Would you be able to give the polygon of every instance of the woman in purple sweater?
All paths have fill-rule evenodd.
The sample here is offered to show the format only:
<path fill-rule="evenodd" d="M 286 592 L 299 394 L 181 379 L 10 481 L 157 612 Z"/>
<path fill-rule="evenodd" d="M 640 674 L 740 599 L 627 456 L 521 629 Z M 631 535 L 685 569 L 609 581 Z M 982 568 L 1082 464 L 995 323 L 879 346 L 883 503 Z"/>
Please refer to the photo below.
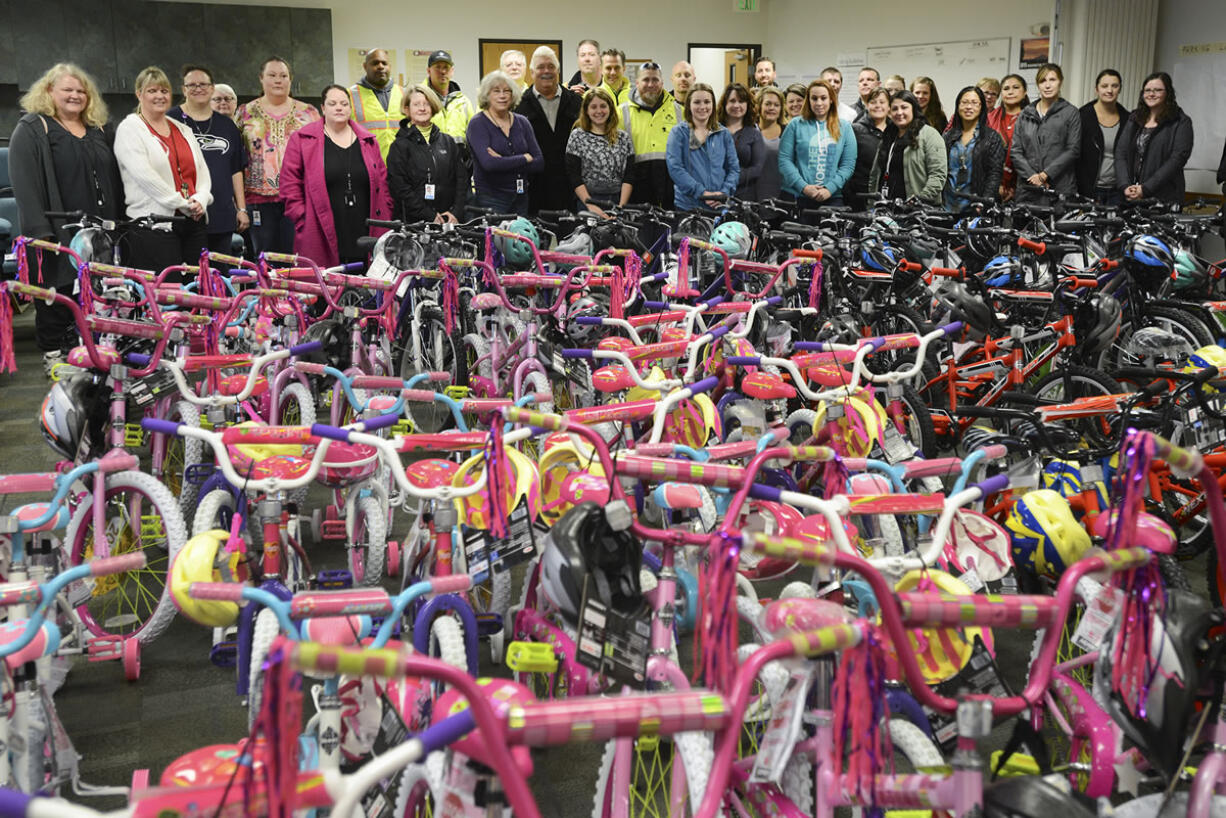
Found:
<path fill-rule="evenodd" d="M 466 139 L 473 162 L 473 176 L 476 206 L 504 213 L 528 214 L 528 193 L 531 177 L 542 170 L 542 154 L 529 121 L 524 116 L 513 113 L 522 95 L 519 87 L 504 71 L 493 71 L 483 78 L 478 89 L 478 102 L 481 112 L 468 123 Z"/>

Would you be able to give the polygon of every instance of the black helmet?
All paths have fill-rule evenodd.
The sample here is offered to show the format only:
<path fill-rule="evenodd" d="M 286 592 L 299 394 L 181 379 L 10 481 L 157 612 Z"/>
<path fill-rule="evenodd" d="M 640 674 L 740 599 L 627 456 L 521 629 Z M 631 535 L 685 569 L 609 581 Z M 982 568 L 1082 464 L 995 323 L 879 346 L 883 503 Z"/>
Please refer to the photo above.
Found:
<path fill-rule="evenodd" d="M 972 335 L 980 338 L 989 335 L 997 328 L 998 324 L 993 307 L 981 298 L 969 292 L 963 284 L 954 283 L 947 286 L 938 296 L 942 304 L 950 310 L 956 320 L 960 320 L 972 331 Z"/>
<path fill-rule="evenodd" d="M 1113 343 L 1118 335 L 1121 324 L 1122 315 L 1121 306 L 1113 295 L 1096 293 L 1078 306 L 1074 314 L 1075 333 L 1079 347 L 1090 360 L 1099 355 Z"/>
<path fill-rule="evenodd" d="M 619 613 L 632 614 L 643 605 L 639 576 L 642 558 L 642 547 L 628 531 L 615 531 L 607 520 L 604 506 L 588 501 L 574 506 L 565 512 L 546 535 L 541 558 L 540 578 L 543 592 L 569 617 L 577 619 L 582 601 L 585 578 L 588 585 L 588 593 Z"/>
<path fill-rule="evenodd" d="M 343 371 L 349 368 L 351 361 L 351 341 L 342 321 L 336 318 L 329 318 L 316 321 L 310 325 L 301 337 L 300 343 L 315 341 L 322 341 L 322 349 L 313 351 L 301 356 L 300 360 L 331 366 Z"/>

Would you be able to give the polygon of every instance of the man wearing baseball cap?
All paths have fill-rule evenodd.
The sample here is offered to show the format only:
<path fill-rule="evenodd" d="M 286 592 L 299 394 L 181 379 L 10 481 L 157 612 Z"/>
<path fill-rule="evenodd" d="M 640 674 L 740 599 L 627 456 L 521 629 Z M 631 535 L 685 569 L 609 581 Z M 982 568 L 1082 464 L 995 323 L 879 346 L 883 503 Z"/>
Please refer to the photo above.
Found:
<path fill-rule="evenodd" d="M 460 144 L 464 144 L 468 124 L 474 115 L 474 111 L 471 102 L 461 93 L 459 85 L 451 79 L 454 65 L 451 54 L 445 50 L 436 50 L 428 57 L 427 80 L 422 84 L 431 88 L 441 100 L 441 110 L 431 120 L 444 132 L 451 136 Z"/>

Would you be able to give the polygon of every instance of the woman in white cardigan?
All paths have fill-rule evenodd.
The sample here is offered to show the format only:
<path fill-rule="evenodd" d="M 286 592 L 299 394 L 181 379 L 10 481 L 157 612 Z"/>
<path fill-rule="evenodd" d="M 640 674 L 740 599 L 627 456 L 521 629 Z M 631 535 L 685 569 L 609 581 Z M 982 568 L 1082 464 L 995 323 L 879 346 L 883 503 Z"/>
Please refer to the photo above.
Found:
<path fill-rule="evenodd" d="M 127 261 L 131 266 L 159 272 L 173 265 L 198 263 L 201 253 L 207 246 L 206 209 L 212 200 L 210 175 L 197 141 L 190 129 L 166 116 L 172 101 L 170 81 L 161 69 L 149 66 L 136 77 L 137 112 L 127 116 L 117 128 L 114 149 L 125 191 L 127 217 L 132 220 L 147 216 L 186 217 L 172 223 L 132 229 L 128 234 L 129 250 Z M 182 275 L 172 275 L 170 280 L 181 281 Z"/>

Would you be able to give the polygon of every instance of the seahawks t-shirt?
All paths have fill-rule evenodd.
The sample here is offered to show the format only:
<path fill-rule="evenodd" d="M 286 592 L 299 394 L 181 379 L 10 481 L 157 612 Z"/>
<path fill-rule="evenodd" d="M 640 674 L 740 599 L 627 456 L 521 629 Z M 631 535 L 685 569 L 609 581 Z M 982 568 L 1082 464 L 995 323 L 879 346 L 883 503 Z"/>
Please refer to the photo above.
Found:
<path fill-rule="evenodd" d="M 197 121 L 187 115 L 179 105 L 167 112 L 169 116 L 187 125 L 193 132 L 203 155 L 211 177 L 213 202 L 207 209 L 208 221 L 207 230 L 208 234 L 231 233 L 236 229 L 236 207 L 233 196 L 232 175 L 239 173 L 249 164 L 241 133 L 232 119 L 214 111 L 209 120 Z"/>

